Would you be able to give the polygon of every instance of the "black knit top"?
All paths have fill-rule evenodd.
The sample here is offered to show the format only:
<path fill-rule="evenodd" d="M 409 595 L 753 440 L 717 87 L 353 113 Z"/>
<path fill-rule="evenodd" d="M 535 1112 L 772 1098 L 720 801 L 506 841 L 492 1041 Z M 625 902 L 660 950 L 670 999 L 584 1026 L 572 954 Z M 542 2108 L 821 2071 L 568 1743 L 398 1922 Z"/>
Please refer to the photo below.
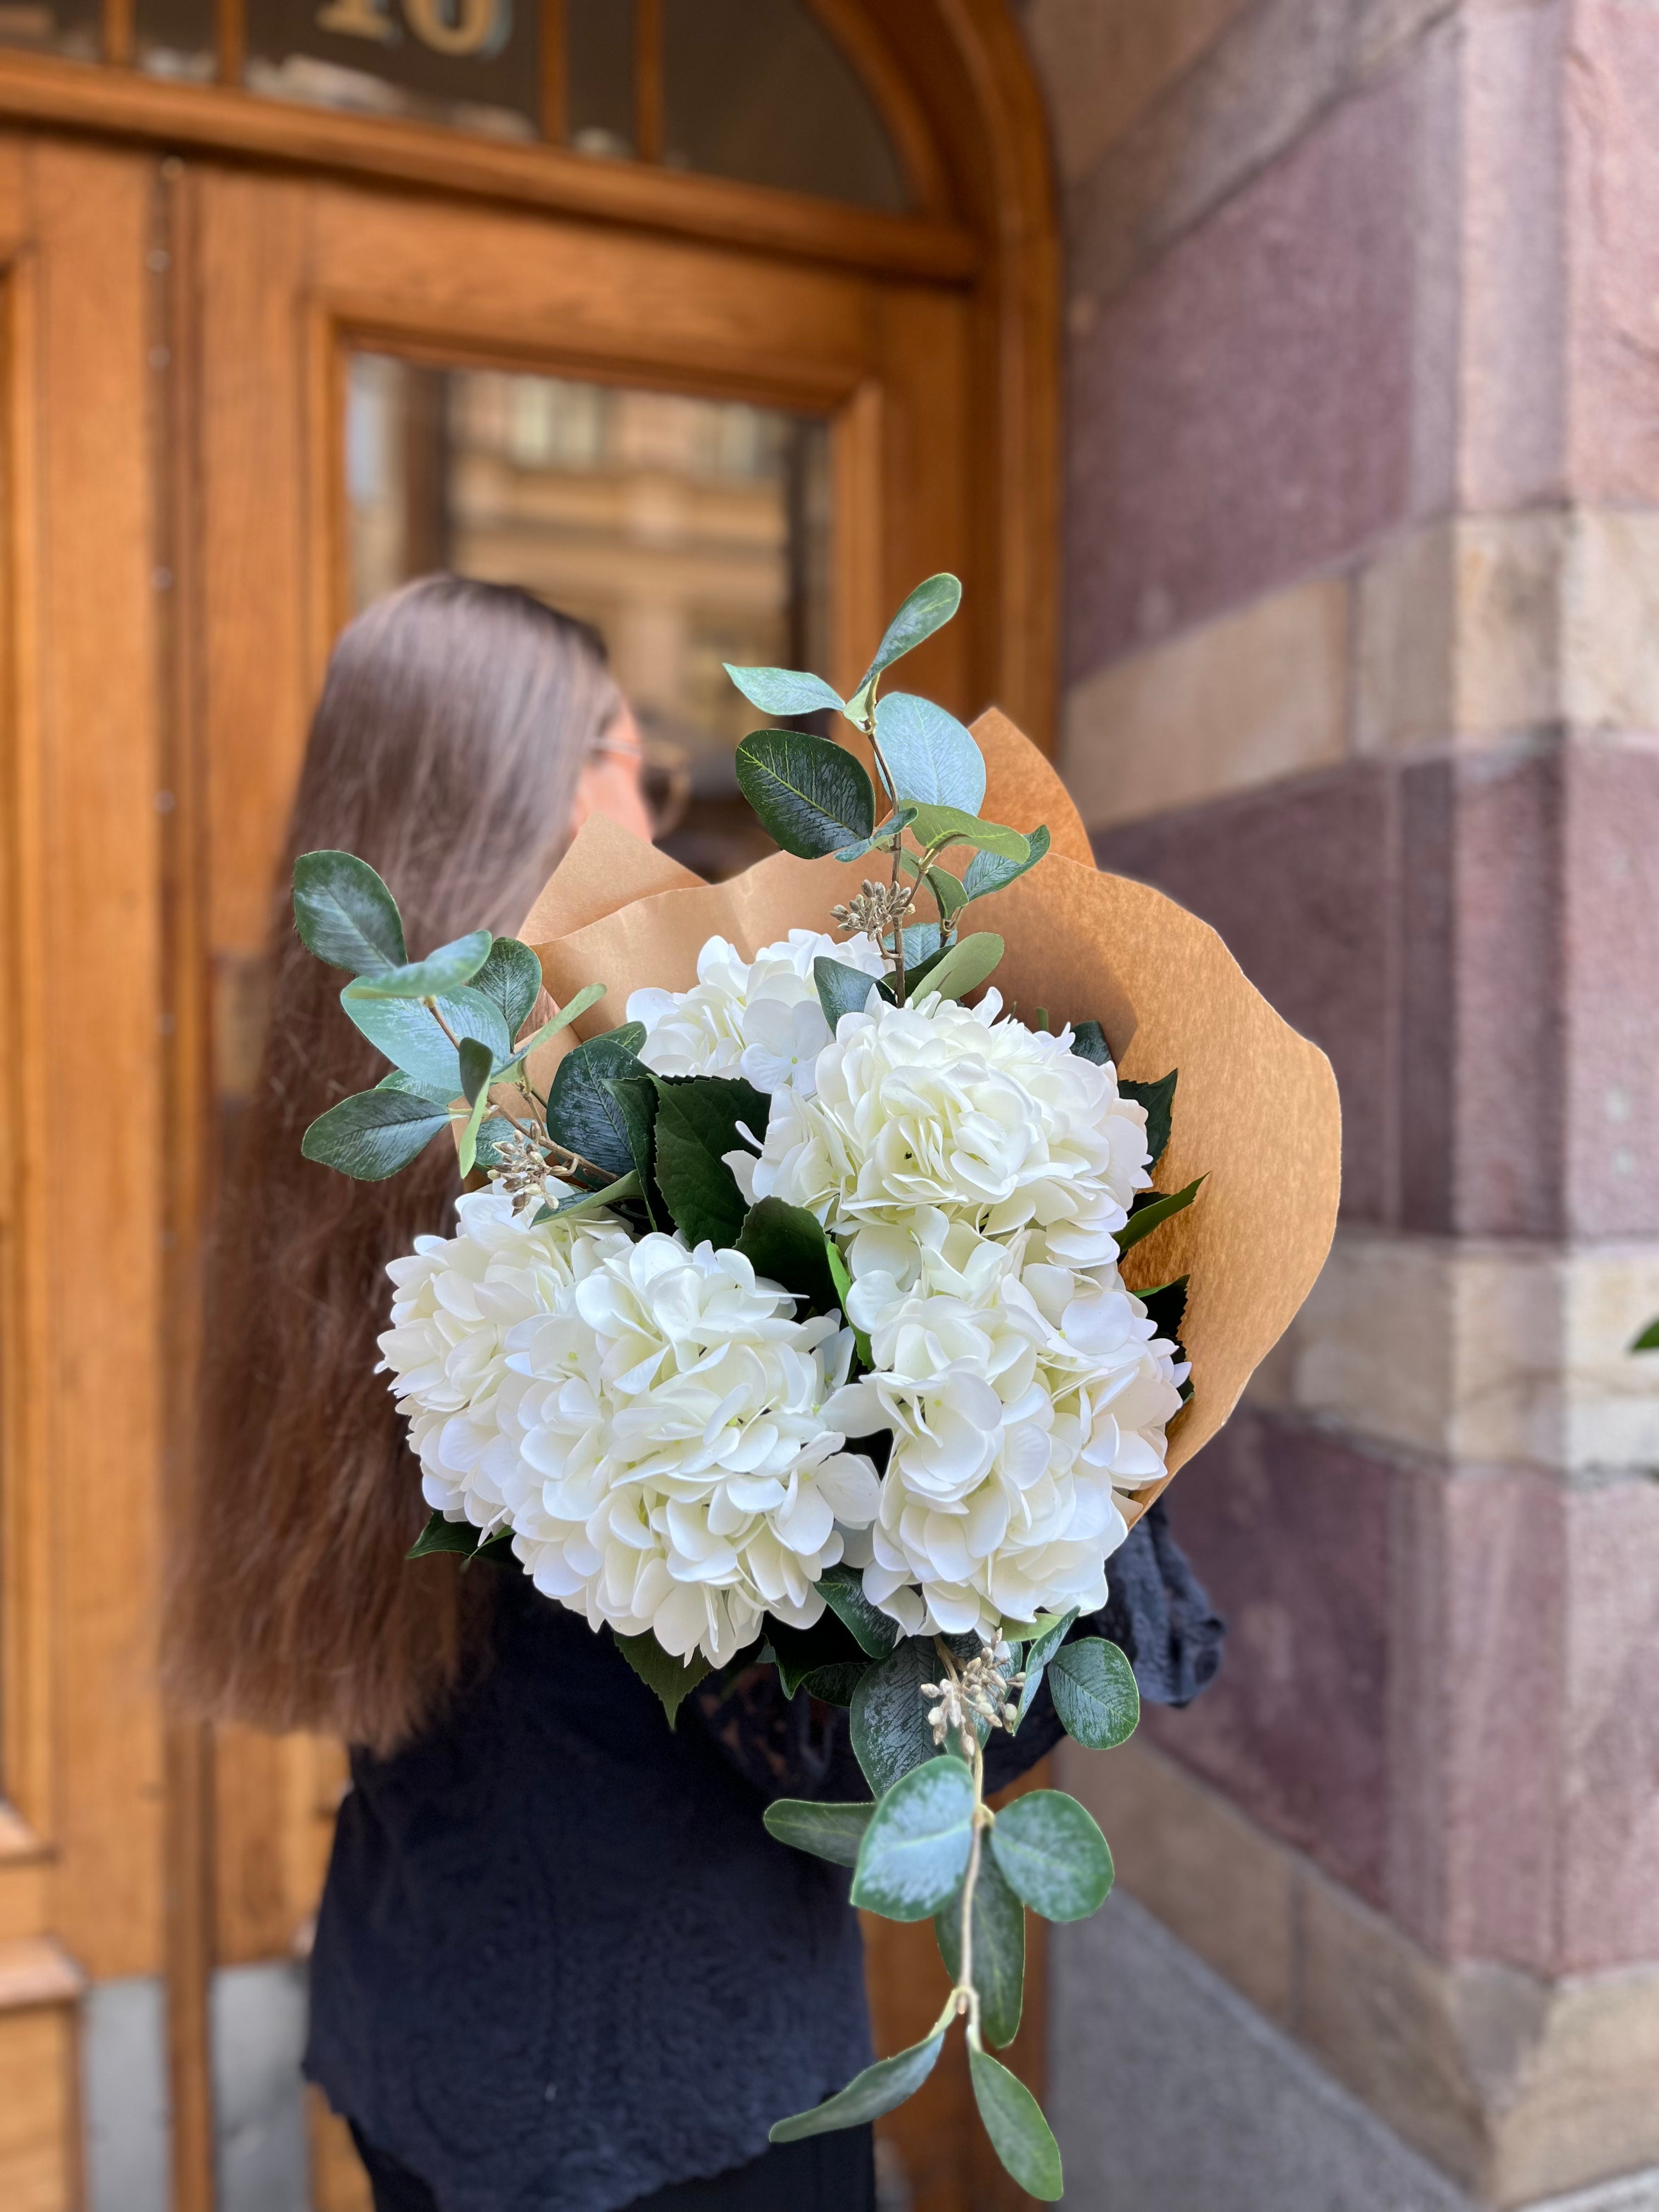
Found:
<path fill-rule="evenodd" d="M 612 2212 L 669 2184 L 727 2171 L 763 2154 L 771 2123 L 837 2090 L 870 2059 L 860 1936 L 845 1872 L 774 1842 L 760 1817 L 771 1796 L 868 1796 L 848 1745 L 844 1716 L 802 1697 L 787 1704 L 770 1669 L 744 1678 L 732 1696 L 694 1692 L 671 1733 L 661 1709 L 604 1634 L 506 1576 L 491 1670 L 431 1733 L 386 1760 L 355 1754 L 316 1933 L 307 2072 L 369 2140 L 425 2180 L 448 2212 Z M 1183 1703 L 1215 1669 L 1222 1629 L 1154 1510 L 1112 1560 L 1113 1603 L 1090 1627 L 1124 1644 L 1149 1698 Z M 988 1785 L 1006 1784 L 1053 1746 L 1060 1728 L 1044 1691 L 1018 1735 L 988 1746 Z"/>

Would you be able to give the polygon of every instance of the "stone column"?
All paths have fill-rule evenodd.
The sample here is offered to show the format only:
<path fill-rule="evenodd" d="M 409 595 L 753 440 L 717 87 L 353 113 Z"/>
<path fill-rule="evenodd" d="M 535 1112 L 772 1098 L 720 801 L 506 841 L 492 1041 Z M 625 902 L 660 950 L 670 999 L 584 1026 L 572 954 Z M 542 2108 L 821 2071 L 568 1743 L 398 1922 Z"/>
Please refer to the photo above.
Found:
<path fill-rule="evenodd" d="M 1105 866 L 1153 881 L 1217 925 L 1264 992 L 1332 1055 L 1346 1112 L 1344 1229 L 1315 1299 L 1237 1418 L 1170 1492 L 1173 1521 L 1232 1626 L 1222 1680 L 1188 1713 L 1152 1715 L 1134 1746 L 1072 1765 L 1118 1850 L 1121 1893 L 1096 1923 L 1054 1936 L 1056 2101 L 1077 2203 L 1106 2212 L 1381 2212 L 1425 2206 L 1659 2207 L 1659 1365 L 1626 1349 L 1659 1305 L 1659 7 L 1636 0 L 1030 0 L 1024 20 L 1049 89 L 1071 247 L 1066 769 Z"/>

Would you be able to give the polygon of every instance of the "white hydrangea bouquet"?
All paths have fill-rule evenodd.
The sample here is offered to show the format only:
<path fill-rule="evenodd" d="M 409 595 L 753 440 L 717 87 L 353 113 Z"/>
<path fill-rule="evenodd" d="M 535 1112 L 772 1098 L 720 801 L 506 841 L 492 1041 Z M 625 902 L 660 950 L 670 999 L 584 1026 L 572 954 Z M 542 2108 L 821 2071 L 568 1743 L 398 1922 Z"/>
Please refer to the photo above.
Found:
<path fill-rule="evenodd" d="M 1084 829 L 1047 762 L 995 714 L 969 730 L 927 699 L 880 688 L 888 668 L 956 613 L 960 585 L 936 575 L 904 602 L 851 697 L 801 672 L 733 667 L 732 679 L 767 714 L 843 716 L 849 743 L 793 728 L 756 732 L 738 750 L 738 781 L 781 852 L 731 884 L 712 888 L 604 821 L 583 828 L 516 940 L 477 932 L 411 963 L 392 893 L 353 855 L 307 854 L 295 868 L 295 915 L 309 949 L 350 974 L 341 1003 L 392 1071 L 313 1124 L 306 1154 L 359 1178 L 389 1176 L 452 1129 L 468 1177 L 457 1228 L 393 1264 L 392 1326 L 380 1342 L 434 1514 L 416 1548 L 503 1559 L 613 1638 L 669 1714 L 711 1670 L 775 1665 L 784 1689 L 846 1707 L 869 1801 L 771 1804 L 766 1825 L 782 1841 L 854 1869 L 854 1901 L 901 1922 L 932 1917 L 953 1987 L 931 2034 L 772 2131 L 778 2141 L 868 2121 L 913 2094 L 962 2018 L 978 2108 L 1002 2163 L 1039 2200 L 1060 2195 L 1059 2151 L 1030 2091 L 985 2048 L 1011 2041 L 1022 2013 L 1025 1909 L 1065 1922 L 1095 1911 L 1113 1880 L 1109 1847 L 1086 1809 L 1055 1790 L 986 1804 L 983 1747 L 992 1730 L 1018 1731 L 1045 1678 L 1063 1727 L 1090 1747 L 1121 1743 L 1139 1717 L 1134 1678 L 1121 1650 L 1073 1626 L 1107 1601 L 1107 1561 L 1149 1498 L 1219 1423 L 1310 1288 L 1330 1241 L 1337 1191 L 1337 1109 L 1328 1065 L 1255 994 L 1212 932 L 1152 890 L 1095 872 Z"/>

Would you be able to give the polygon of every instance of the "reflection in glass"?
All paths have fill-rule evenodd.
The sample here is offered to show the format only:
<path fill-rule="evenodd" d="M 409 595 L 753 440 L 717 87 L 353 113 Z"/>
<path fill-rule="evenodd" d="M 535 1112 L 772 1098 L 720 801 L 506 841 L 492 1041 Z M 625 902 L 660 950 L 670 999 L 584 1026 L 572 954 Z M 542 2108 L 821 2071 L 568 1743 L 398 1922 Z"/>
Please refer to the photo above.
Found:
<path fill-rule="evenodd" d="M 101 23 L 99 0 L 0 0 L 0 46 L 55 52 L 83 60 L 98 60 L 101 55 Z"/>
<path fill-rule="evenodd" d="M 176 80 L 210 82 L 216 70 L 216 11 L 215 0 L 137 0 L 135 27 L 136 55 L 139 66 L 149 73 Z"/>
<path fill-rule="evenodd" d="M 902 171 L 884 126 L 860 78 L 803 0 L 664 0 L 665 160 L 694 170 L 889 209 L 903 209 L 908 202 Z"/>
<path fill-rule="evenodd" d="M 728 875 L 769 849 L 736 789 L 732 752 L 758 716 L 725 677 L 724 661 L 823 667 L 829 664 L 828 432 L 823 422 L 755 406 L 520 374 L 429 368 L 365 352 L 350 361 L 345 446 L 354 604 L 362 606 L 410 576 L 439 568 L 521 585 L 600 629 L 648 741 L 688 757 L 692 796 L 682 828 L 665 842 L 677 856 L 704 876 Z"/>
<path fill-rule="evenodd" d="M 540 10 L 536 0 L 247 0 L 246 83 L 266 96 L 383 116 L 416 118 L 507 137 L 529 138 L 540 135 Z"/>
<path fill-rule="evenodd" d="M 591 155 L 624 156 L 633 152 L 635 138 L 635 26 L 633 0 L 564 0 L 566 129 L 567 141 L 575 150 Z"/>

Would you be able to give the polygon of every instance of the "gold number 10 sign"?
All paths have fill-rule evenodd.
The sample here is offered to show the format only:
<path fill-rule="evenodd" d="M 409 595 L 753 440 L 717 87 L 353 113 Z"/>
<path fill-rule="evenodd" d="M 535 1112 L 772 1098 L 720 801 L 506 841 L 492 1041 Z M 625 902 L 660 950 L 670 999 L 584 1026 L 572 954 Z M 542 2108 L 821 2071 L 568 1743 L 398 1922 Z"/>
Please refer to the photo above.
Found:
<path fill-rule="evenodd" d="M 452 9 L 442 0 L 400 0 L 402 12 L 415 36 L 429 49 L 447 56 L 491 56 L 501 51 L 512 29 L 512 0 L 455 0 Z M 327 0 L 314 16 L 317 28 L 337 34 L 365 39 L 383 45 L 397 42 L 400 33 L 392 14 L 392 0 Z"/>

